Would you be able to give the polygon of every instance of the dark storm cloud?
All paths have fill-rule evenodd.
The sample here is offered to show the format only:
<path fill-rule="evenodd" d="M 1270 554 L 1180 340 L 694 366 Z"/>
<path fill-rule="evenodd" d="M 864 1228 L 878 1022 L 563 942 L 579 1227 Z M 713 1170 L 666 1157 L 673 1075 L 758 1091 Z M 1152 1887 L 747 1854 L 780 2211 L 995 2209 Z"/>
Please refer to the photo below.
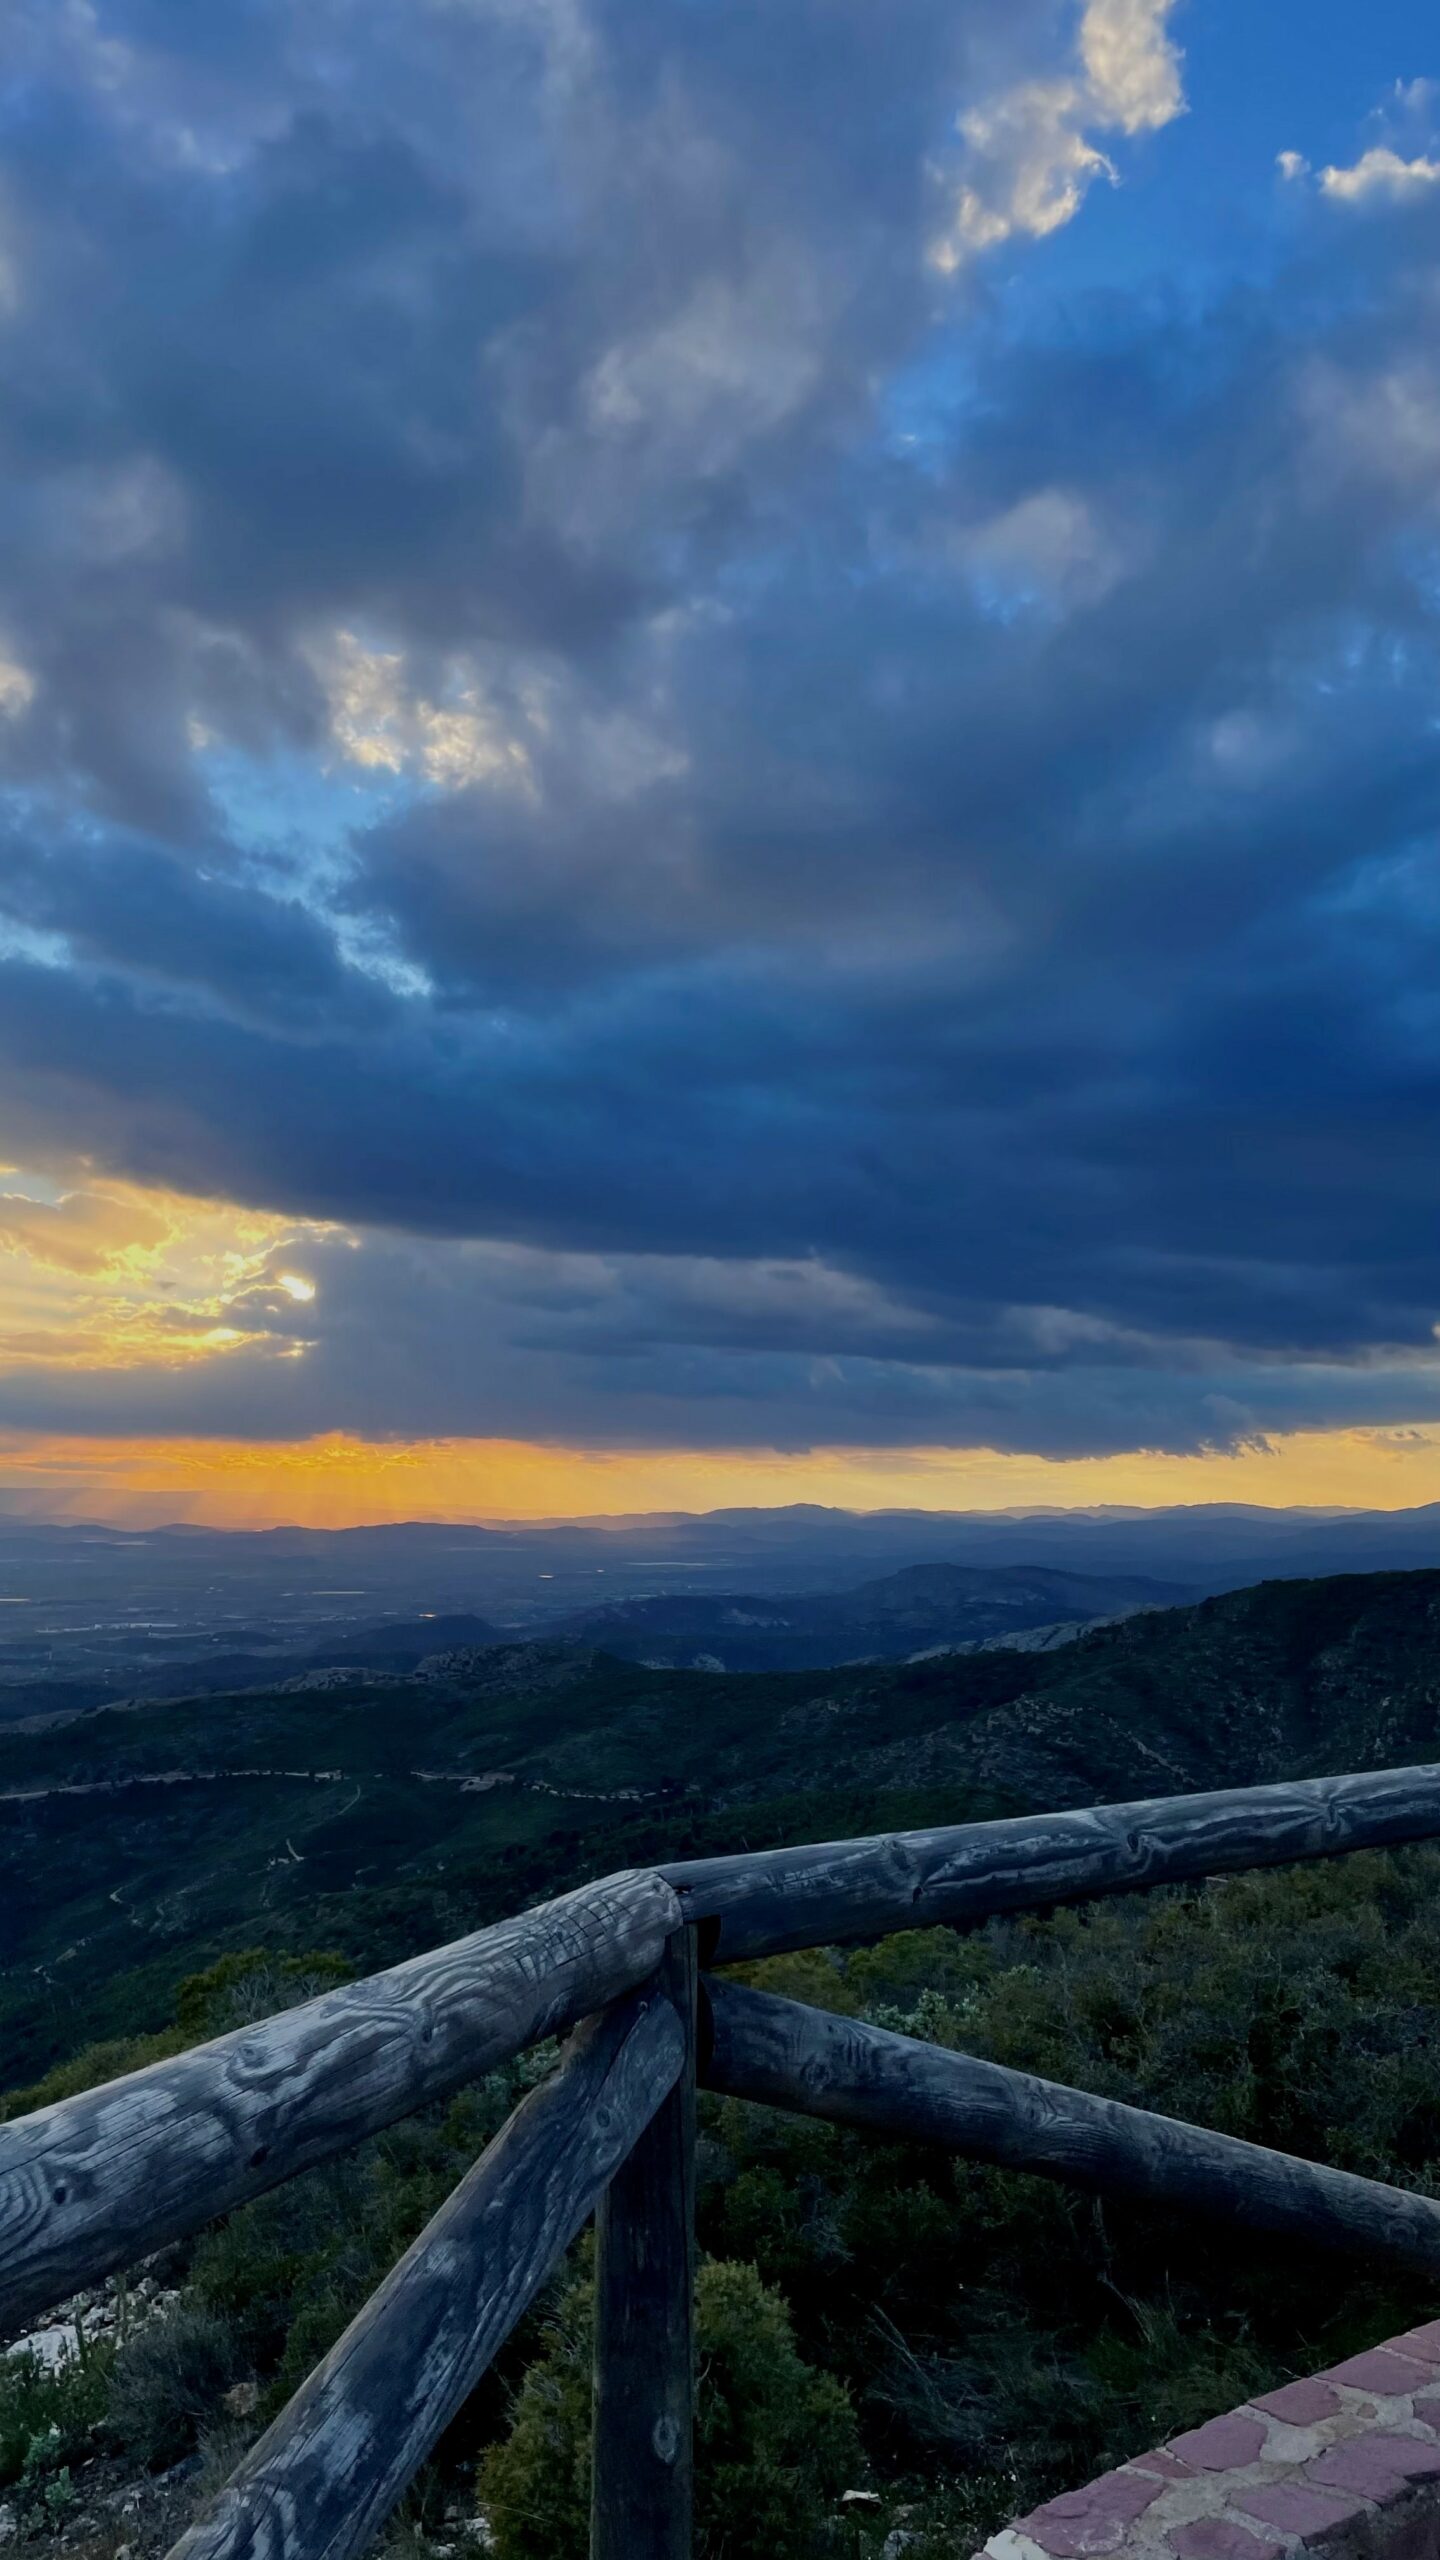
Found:
<path fill-rule="evenodd" d="M 1093 295 L 1022 326 L 978 265 L 947 281 L 926 258 L 956 180 L 955 115 L 1064 71 L 1074 20 L 1058 8 L 490 5 L 207 10 L 132 4 L 21 17 L 4 157 L 0 729 L 14 789 L 0 860 L 3 1143 L 362 1230 L 331 1256 L 303 1361 L 244 1354 L 207 1379 L 14 1382 L 3 1416 L 108 1427 L 464 1429 L 638 1440 L 973 1440 L 1067 1453 L 1429 1414 L 1440 1257 L 1431 1196 L 1440 1114 L 1435 1006 L 1440 202 L 1316 206 L 1276 279 L 1206 308 Z"/>

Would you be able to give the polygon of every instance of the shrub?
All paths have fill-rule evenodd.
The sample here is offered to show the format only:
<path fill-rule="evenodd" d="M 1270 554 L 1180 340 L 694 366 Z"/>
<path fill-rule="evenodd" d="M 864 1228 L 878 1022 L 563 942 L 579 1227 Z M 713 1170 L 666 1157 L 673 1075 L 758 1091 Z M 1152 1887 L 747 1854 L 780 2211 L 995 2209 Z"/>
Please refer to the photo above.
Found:
<path fill-rule="evenodd" d="M 69 2464 L 63 2458 L 63 2446 L 58 2425 L 52 2425 L 46 2432 L 33 2438 L 26 2450 L 16 2486 L 15 2504 L 19 2520 L 26 2529 L 46 2533 L 61 2524 L 77 2500 Z"/>
<path fill-rule="evenodd" d="M 697 2292 L 696 2560 L 806 2560 L 823 2544 L 828 2510 L 861 2465 L 858 2439 L 848 2395 L 839 2380 L 808 2367 L 796 2349 L 787 2308 L 750 2265 L 713 2261 L 700 2268 Z M 587 2546 L 590 2468 L 590 2364 L 594 2287 L 587 2281 L 570 2288 L 555 2312 L 544 2351 L 527 2373 L 516 2397 L 510 2433 L 481 2464 L 479 2489 L 499 2560 L 582 2560 Z"/>
<path fill-rule="evenodd" d="M 202 2428 L 215 2417 L 223 2391 L 235 2380 L 240 2359 L 232 2329 L 210 2310 L 184 2302 L 167 2317 L 154 2321 L 119 2349 L 115 2359 L 108 2411 L 110 2428 L 126 2449 L 153 2468 L 166 2468 L 191 2451 Z"/>
<path fill-rule="evenodd" d="M 225 1955 L 210 1967 L 181 1981 L 175 1996 L 176 2025 L 187 2042 L 203 2041 L 291 2008 L 351 1979 L 351 1966 L 339 1955 L 323 1951 L 291 1956 L 256 1947 Z"/>
<path fill-rule="evenodd" d="M 182 1979 L 175 1995 L 175 2023 L 155 2032 L 105 2040 L 87 2046 L 30 2085 L 0 2093 L 0 2122 L 8 2121 L 175 2055 L 189 2046 L 292 2007 L 351 1978 L 351 1968 L 341 1956 L 323 1951 L 294 1956 L 279 1955 L 263 1947 L 227 1954 L 206 1970 Z"/>
<path fill-rule="evenodd" d="M 31 2353 L 0 2358 L 0 2482 L 9 2483 L 44 2468 L 56 2471 L 89 2449 L 89 2441 L 105 2410 L 112 2355 L 110 2348 L 97 2345 L 65 2360 L 53 2371 Z"/>

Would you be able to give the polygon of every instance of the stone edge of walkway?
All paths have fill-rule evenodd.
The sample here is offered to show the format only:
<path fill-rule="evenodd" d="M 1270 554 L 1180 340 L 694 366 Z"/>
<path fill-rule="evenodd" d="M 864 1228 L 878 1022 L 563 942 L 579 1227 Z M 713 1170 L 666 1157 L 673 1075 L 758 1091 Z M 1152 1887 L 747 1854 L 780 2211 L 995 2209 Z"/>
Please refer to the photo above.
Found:
<path fill-rule="evenodd" d="M 1291 2382 L 1123 2464 L 1073 2492 L 1058 2496 L 989 2538 L 978 2560 L 1187 2560 L 1278 2560 L 1301 2549 L 1320 2549 L 1332 2560 L 1430 2560 L 1440 2553 L 1440 2326 L 1439 2320 L 1411 2330 L 1306 2379 Z"/>

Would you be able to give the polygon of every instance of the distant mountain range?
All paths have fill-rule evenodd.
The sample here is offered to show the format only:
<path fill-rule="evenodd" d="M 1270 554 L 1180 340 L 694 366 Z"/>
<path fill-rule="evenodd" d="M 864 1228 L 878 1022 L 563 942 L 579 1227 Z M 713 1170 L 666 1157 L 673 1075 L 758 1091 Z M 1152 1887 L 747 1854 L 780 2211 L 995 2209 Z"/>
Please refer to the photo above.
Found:
<path fill-rule="evenodd" d="M 832 1590 L 909 1564 L 942 1561 L 978 1566 L 1041 1565 L 1054 1570 L 1145 1575 L 1209 1589 L 1238 1587 L 1264 1574 L 1302 1575 L 1440 1565 L 1440 1503 L 1391 1513 L 1218 1504 L 1142 1509 L 1111 1506 L 995 1512 L 892 1510 L 861 1513 L 803 1505 L 487 1526 L 463 1523 L 398 1523 L 329 1531 L 287 1527 L 247 1532 L 178 1525 L 133 1531 L 96 1523 L 56 1525 L 0 1516 L 0 1598 L 13 1578 L 22 1594 L 44 1584 L 59 1599 L 81 1582 L 107 1592 L 125 1582 L 197 1604 L 221 1575 L 233 1593 L 266 1594 L 266 1608 L 350 1596 L 360 1586 L 369 1597 L 410 1595 L 421 1606 L 480 1610 L 501 1617 L 582 1606 L 578 1585 L 616 1575 L 632 1597 L 688 1574 L 701 1589 Z"/>

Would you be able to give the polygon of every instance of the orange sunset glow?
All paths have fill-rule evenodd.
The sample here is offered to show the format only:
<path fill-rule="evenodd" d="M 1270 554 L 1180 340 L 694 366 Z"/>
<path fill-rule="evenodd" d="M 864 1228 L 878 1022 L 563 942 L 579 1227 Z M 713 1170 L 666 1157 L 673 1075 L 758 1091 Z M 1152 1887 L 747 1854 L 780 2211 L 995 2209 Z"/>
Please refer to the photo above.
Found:
<path fill-rule="evenodd" d="M 1399 1508 L 1440 1498 L 1440 1428 L 1289 1435 L 1264 1449 L 1191 1457 L 1143 1453 L 1059 1463 L 985 1450 L 605 1451 L 483 1439 L 377 1444 L 334 1433 L 287 1445 L 225 1441 L 11 1437 L 0 1450 L 11 1511 L 137 1526 L 176 1520 L 245 1530 L 286 1523 L 325 1529 L 404 1520 L 504 1521 L 806 1502 L 853 1508 L 976 1509 L 1223 1502 Z"/>

